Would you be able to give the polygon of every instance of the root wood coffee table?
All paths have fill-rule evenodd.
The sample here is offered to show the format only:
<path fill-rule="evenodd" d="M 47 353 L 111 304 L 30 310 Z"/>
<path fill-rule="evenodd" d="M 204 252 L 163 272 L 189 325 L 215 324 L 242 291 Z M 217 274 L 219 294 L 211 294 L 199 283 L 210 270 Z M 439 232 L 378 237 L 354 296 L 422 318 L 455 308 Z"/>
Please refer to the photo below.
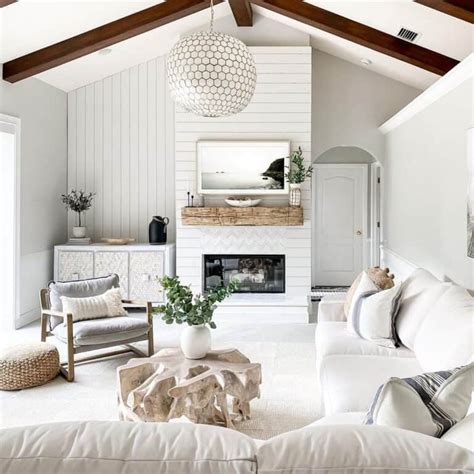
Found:
<path fill-rule="evenodd" d="M 249 359 L 236 349 L 209 352 L 205 358 L 197 360 L 186 359 L 180 349 L 163 349 L 150 358 L 132 359 L 125 365 L 117 369 L 119 414 L 121 420 L 135 421 L 164 422 L 174 418 L 186 417 L 192 422 L 210 424 L 223 424 L 227 427 L 234 428 L 233 420 L 250 418 L 250 400 L 259 397 L 259 387 L 261 383 L 261 364 L 251 363 Z M 233 402 L 230 411 L 228 405 L 229 399 Z"/>

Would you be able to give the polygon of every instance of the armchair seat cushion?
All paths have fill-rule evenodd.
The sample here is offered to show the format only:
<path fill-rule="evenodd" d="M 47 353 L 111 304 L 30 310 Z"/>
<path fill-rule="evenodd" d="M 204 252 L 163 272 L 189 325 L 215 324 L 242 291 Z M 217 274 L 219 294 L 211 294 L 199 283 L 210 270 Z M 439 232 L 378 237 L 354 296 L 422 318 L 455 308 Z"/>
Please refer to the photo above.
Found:
<path fill-rule="evenodd" d="M 131 339 L 147 334 L 150 326 L 146 320 L 125 316 L 113 318 L 103 318 L 90 320 L 78 321 L 73 324 L 73 340 L 74 346 L 81 346 L 105 344 L 116 342 L 125 341 Z M 63 325 L 59 325 L 54 328 L 53 333 L 62 342 L 67 343 L 67 327 Z"/>

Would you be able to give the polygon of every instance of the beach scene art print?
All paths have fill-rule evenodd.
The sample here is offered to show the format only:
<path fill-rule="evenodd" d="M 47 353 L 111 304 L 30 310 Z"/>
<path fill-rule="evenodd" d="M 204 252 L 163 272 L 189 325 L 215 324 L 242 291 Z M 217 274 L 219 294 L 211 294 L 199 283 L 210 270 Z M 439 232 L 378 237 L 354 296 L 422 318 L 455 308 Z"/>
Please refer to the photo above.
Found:
<path fill-rule="evenodd" d="M 285 193 L 289 190 L 284 175 L 288 164 L 289 142 L 285 141 L 278 141 L 274 142 L 198 142 L 198 176 L 199 194 L 278 194 Z"/>

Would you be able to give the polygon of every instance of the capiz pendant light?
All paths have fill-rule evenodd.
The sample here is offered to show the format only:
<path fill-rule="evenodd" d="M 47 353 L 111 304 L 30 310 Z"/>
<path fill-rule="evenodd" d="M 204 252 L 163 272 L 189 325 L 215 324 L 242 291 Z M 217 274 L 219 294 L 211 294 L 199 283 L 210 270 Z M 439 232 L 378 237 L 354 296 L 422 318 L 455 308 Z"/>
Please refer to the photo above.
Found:
<path fill-rule="evenodd" d="M 210 0 L 211 16 L 210 30 L 189 35 L 178 42 L 170 51 L 167 61 L 167 70 L 168 82 L 174 101 L 189 111 L 204 117 L 217 117 L 233 115 L 242 111 L 248 105 L 254 94 L 257 76 L 253 55 L 243 42 L 229 35 L 213 31 L 214 13 L 213 0 Z"/>

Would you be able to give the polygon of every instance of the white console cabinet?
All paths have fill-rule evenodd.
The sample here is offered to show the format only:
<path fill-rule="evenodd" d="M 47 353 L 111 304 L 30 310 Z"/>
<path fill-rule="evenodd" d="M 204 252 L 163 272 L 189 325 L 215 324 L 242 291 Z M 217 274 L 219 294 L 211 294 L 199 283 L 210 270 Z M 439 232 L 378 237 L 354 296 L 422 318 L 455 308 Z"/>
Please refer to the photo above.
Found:
<path fill-rule="evenodd" d="M 54 279 L 60 281 L 77 280 L 104 276 L 114 273 L 119 275 L 123 298 L 151 301 L 155 303 L 164 303 L 163 289 L 157 280 L 165 275 L 175 276 L 175 244 L 168 244 L 159 246 L 144 244 L 114 246 L 110 245 L 94 244 L 85 246 L 64 244 L 55 247 L 54 260 Z"/>

